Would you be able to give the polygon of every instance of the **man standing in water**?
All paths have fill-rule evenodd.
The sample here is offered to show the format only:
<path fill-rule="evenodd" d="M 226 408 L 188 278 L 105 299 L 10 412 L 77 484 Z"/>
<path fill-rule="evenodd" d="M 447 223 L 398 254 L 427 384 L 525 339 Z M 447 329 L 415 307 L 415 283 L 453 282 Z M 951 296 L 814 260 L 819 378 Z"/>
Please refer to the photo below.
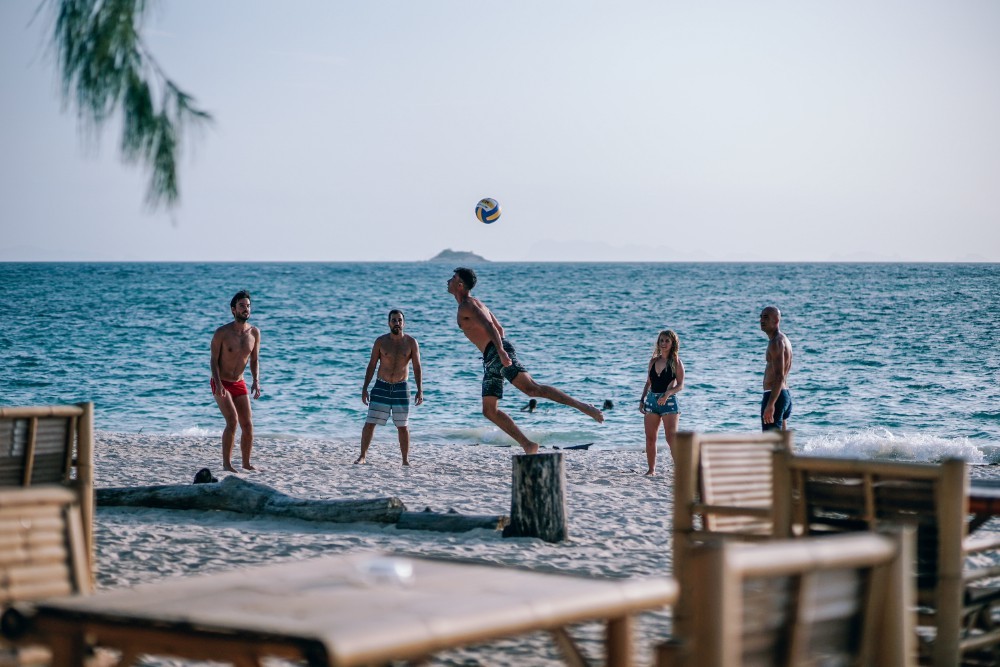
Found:
<path fill-rule="evenodd" d="M 252 390 L 254 399 L 260 398 L 261 390 L 259 379 L 259 357 L 261 336 L 258 328 L 248 324 L 251 311 L 251 295 L 247 290 L 241 290 L 231 299 L 231 310 L 235 321 L 220 327 L 215 331 L 211 345 L 211 388 L 216 401 L 226 421 L 222 437 L 222 449 L 224 470 L 237 473 L 231 462 L 237 424 L 241 430 L 240 444 L 243 470 L 255 470 L 250 461 L 253 438 L 252 412 L 249 397 Z M 253 379 L 249 392 L 243 377 L 248 361 Z"/>
<path fill-rule="evenodd" d="M 390 414 L 397 429 L 403 465 L 408 467 L 409 438 L 408 423 L 409 398 L 408 379 L 409 365 L 412 360 L 417 392 L 414 401 L 415 406 L 422 404 L 422 375 L 418 343 L 414 337 L 404 334 L 404 315 L 401 310 L 394 309 L 389 312 L 388 321 L 390 332 L 377 338 L 373 346 L 362 390 L 362 402 L 370 408 L 362 431 L 361 454 L 354 464 L 364 464 L 376 425 L 385 425 Z M 378 376 L 369 398 L 368 386 L 376 370 L 378 365 Z"/>
<path fill-rule="evenodd" d="M 482 383 L 482 411 L 485 416 L 516 441 L 529 454 L 537 453 L 539 445 L 528 439 L 507 414 L 498 408 L 498 401 L 503 395 L 503 382 L 505 378 L 521 391 L 530 397 L 546 398 L 575 408 L 600 423 L 604 421 L 603 413 L 593 406 L 581 402 L 553 387 L 536 383 L 517 360 L 515 349 L 504 337 L 504 330 L 496 318 L 484 304 L 470 294 L 477 281 L 477 276 L 471 268 L 456 268 L 454 274 L 447 284 L 449 293 L 455 297 L 458 304 L 457 321 L 459 327 L 470 341 L 483 353 L 484 375 Z"/>
<path fill-rule="evenodd" d="M 793 351 L 790 341 L 779 329 L 781 314 L 776 306 L 768 306 L 763 309 L 760 315 L 760 328 L 770 337 L 766 353 L 766 364 L 763 382 L 764 395 L 761 404 L 761 423 L 763 431 L 787 428 L 787 421 L 792 411 L 792 400 L 787 387 L 787 378 L 792 366 Z"/>

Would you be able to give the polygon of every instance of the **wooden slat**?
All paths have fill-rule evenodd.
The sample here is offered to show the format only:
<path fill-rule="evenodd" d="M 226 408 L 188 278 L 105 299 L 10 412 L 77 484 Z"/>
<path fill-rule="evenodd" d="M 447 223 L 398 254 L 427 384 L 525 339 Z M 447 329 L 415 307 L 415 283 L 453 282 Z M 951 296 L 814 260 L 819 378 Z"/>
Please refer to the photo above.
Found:
<path fill-rule="evenodd" d="M 31 562 L 37 564 L 47 564 L 65 562 L 67 555 L 64 538 L 49 544 L 41 544 L 23 545 L 16 547 L 6 547 L 0 548 L 0 570 L 24 562 Z"/>
<path fill-rule="evenodd" d="M 63 487 L 55 485 L 34 486 L 27 489 L 0 489 L 0 511 L 7 507 L 49 503 L 71 502 L 77 497 L 73 492 Z"/>
<path fill-rule="evenodd" d="M 41 563 L 31 563 L 14 566 L 4 567 L 4 577 L 2 583 L 3 588 L 13 588 L 68 579 L 69 572 L 65 559 L 61 564 Z"/>
<path fill-rule="evenodd" d="M 0 419 L 23 419 L 35 417 L 77 417 L 83 415 L 84 409 L 79 405 L 56 405 L 52 406 L 16 406 L 0 407 Z"/>
<path fill-rule="evenodd" d="M 38 420 L 35 416 L 29 419 L 29 429 L 28 438 L 23 461 L 22 486 L 28 486 L 31 484 L 32 474 L 35 462 L 35 449 Z"/>

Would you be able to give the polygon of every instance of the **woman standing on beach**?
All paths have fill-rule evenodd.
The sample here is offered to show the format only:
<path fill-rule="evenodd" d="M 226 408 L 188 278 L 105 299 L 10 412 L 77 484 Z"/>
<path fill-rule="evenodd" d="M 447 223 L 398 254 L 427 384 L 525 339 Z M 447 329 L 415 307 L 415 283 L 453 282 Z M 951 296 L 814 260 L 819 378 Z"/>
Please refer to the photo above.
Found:
<path fill-rule="evenodd" d="M 663 330 L 658 334 L 652 357 L 649 362 L 646 380 L 640 401 L 640 411 L 644 414 L 645 446 L 648 465 L 647 475 L 655 475 L 655 469 L 657 449 L 656 441 L 659 428 L 662 422 L 667 443 L 673 457 L 673 449 L 680 413 L 676 396 L 683 388 L 684 378 L 684 366 L 678 356 L 679 341 L 675 332 L 671 330 Z"/>

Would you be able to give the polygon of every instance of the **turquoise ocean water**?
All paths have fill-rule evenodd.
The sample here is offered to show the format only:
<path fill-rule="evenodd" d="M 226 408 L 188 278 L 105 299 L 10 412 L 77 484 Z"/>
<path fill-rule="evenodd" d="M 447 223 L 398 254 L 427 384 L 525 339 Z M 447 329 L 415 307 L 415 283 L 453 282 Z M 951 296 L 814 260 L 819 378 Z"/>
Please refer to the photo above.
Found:
<path fill-rule="evenodd" d="M 783 328 L 796 348 L 791 382 L 798 447 L 817 453 L 933 460 L 955 454 L 976 463 L 1000 463 L 1000 264 L 547 264 L 493 263 L 476 266 L 481 282 L 474 292 L 494 311 L 532 376 L 591 403 L 615 402 L 602 426 L 568 408 L 544 401 L 534 415 L 518 411 L 528 400 L 508 384 L 502 406 L 544 447 L 593 442 L 595 448 L 642 448 L 642 421 L 637 405 L 655 335 L 662 327 L 677 330 L 688 376 L 681 395 L 681 429 L 706 430 L 757 430 L 766 338 L 757 326 L 759 309 L 773 302 L 783 311 Z M 262 398 L 253 404 L 258 438 L 358 438 L 366 410 L 359 398 L 365 368 L 374 338 L 385 332 L 389 308 L 405 310 L 408 332 L 421 343 L 426 403 L 410 412 L 414 445 L 505 444 L 511 442 L 480 415 L 480 355 L 455 326 L 455 302 L 445 288 L 454 266 L 433 263 L 239 264 L 149 263 L 0 263 L 0 405 L 94 401 L 100 431 L 212 435 L 221 430 L 221 420 L 209 389 L 209 343 L 214 329 L 230 320 L 229 299 L 241 287 L 254 293 L 253 322 L 262 330 Z M 376 438 L 395 438 L 383 426 Z"/>

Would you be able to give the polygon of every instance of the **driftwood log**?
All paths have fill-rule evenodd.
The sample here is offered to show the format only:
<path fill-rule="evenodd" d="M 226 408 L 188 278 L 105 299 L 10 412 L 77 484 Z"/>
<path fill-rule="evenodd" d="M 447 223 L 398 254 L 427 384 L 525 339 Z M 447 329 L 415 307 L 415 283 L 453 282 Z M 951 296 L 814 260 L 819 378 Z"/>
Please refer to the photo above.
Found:
<path fill-rule="evenodd" d="M 465 515 L 452 512 L 445 513 L 427 512 L 409 512 L 403 511 L 396 525 L 398 529 L 417 530 L 425 530 L 441 532 L 464 532 L 479 528 L 494 530 L 500 530 L 508 525 L 509 520 L 507 516 L 485 515 Z"/>
<path fill-rule="evenodd" d="M 282 493 L 270 487 L 234 476 L 230 476 L 217 483 L 107 488 L 96 489 L 96 501 L 99 506 L 117 506 L 188 510 L 219 510 L 258 516 L 339 523 L 368 522 L 395 524 L 402 529 L 462 532 L 477 528 L 502 529 L 508 518 L 501 516 L 465 515 L 454 513 L 408 512 L 400 499 L 393 497 L 353 500 L 317 500 L 296 498 Z"/>
<path fill-rule="evenodd" d="M 567 514 L 565 500 L 565 474 L 562 453 L 545 453 L 532 455 L 518 455 L 513 457 L 512 478 L 512 493 L 510 523 L 503 531 L 503 537 L 537 537 L 548 542 L 559 542 L 567 538 Z"/>

